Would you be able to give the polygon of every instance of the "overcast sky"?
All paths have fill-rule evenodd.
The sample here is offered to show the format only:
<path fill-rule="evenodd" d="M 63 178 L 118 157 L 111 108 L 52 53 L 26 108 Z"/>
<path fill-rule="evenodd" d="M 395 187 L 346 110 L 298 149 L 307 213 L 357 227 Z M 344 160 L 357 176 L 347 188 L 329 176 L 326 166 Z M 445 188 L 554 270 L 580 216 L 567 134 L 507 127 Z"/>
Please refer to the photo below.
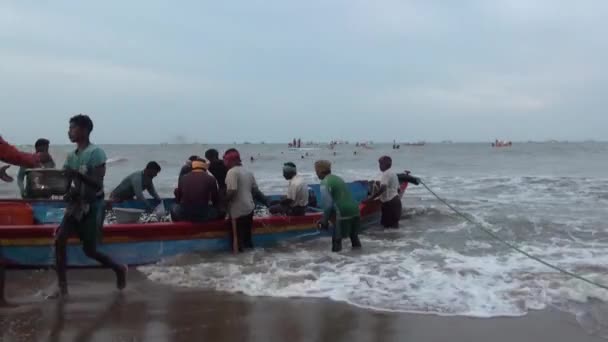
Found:
<path fill-rule="evenodd" d="M 513 0 L 441 1 L 374 0 L 118 1 L 3 0 L 0 5 L 0 134 L 14 143 L 30 143 L 42 135 L 57 143 L 66 142 L 67 120 L 73 113 L 89 113 L 95 121 L 94 140 L 101 143 L 152 143 L 176 141 L 179 135 L 190 141 L 209 142 L 253 141 L 284 142 L 295 136 L 308 140 L 348 139 L 352 140 L 399 141 L 483 141 L 499 138 L 518 140 L 565 139 L 608 139 L 608 21 L 608 1 Z"/>

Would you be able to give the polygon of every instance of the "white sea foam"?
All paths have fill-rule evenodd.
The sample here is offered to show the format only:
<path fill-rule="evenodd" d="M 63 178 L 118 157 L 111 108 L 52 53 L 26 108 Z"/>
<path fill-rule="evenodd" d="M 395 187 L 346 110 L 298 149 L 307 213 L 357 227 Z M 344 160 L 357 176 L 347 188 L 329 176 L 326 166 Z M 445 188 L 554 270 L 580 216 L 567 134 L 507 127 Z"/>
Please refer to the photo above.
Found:
<path fill-rule="evenodd" d="M 324 250 L 309 251 L 300 249 L 278 250 L 260 250 L 237 257 L 216 257 L 191 264 L 178 266 L 162 265 L 139 268 L 152 280 L 179 286 L 204 288 L 230 292 L 237 292 L 252 296 L 299 297 L 327 298 L 377 310 L 485 317 L 525 315 L 529 310 L 543 309 L 551 303 L 570 300 L 584 302 L 591 296 L 608 301 L 608 293 L 577 280 L 570 279 L 518 254 L 482 255 L 465 255 L 450 249 L 427 246 L 406 251 L 416 241 L 366 239 L 362 242 L 372 247 L 373 252 L 333 254 Z M 608 252 L 599 250 L 583 253 L 574 249 L 539 246 L 530 250 L 569 269 L 578 265 L 608 263 Z M 608 284 L 608 276 L 599 273 L 585 272 L 591 279 Z M 330 242 L 325 240 L 298 247 L 315 249 Z M 470 242 L 470 247 L 491 249 L 491 244 Z"/>
<path fill-rule="evenodd" d="M 399 231 L 374 231 L 363 238 L 364 248 L 361 253 L 348 252 L 333 254 L 328 251 L 330 241 L 326 239 L 254 252 L 239 256 L 212 256 L 186 264 L 173 263 L 140 268 L 152 280 L 174 285 L 243 293 L 252 296 L 299 297 L 327 298 L 377 310 L 485 317 L 525 315 L 528 311 L 566 303 L 586 303 L 590 297 L 608 301 L 608 292 L 578 280 L 573 279 L 510 250 L 452 212 L 421 187 L 411 186 L 406 194 L 403 229 Z M 608 284 L 605 270 L 593 265 L 608 265 L 608 244 L 606 214 L 597 204 L 597 193 L 602 191 L 592 178 L 544 177 L 430 177 L 425 181 L 443 197 L 472 216 L 485 227 L 537 256 L 603 284 Z M 371 170 L 342 170 L 346 180 L 375 178 L 377 171 Z M 276 190 L 283 190 L 284 182 L 267 178 L 259 183 Z M 579 308 L 571 310 L 580 315 Z M 308 173 L 312 181 L 315 175 Z"/>

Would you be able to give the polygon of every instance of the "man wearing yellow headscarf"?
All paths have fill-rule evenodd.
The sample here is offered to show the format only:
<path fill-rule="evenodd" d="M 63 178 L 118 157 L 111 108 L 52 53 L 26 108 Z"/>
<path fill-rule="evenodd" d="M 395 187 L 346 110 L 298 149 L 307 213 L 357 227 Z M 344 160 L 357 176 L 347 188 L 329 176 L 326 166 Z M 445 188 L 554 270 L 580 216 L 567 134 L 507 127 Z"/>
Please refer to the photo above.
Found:
<path fill-rule="evenodd" d="M 196 160 L 191 163 L 192 171 L 182 176 L 178 182 L 178 187 L 175 191 L 176 201 L 176 205 L 171 211 L 173 221 L 180 221 L 201 222 L 216 218 L 216 208 L 219 203 L 217 180 L 207 172 L 208 166 L 207 161 Z"/>

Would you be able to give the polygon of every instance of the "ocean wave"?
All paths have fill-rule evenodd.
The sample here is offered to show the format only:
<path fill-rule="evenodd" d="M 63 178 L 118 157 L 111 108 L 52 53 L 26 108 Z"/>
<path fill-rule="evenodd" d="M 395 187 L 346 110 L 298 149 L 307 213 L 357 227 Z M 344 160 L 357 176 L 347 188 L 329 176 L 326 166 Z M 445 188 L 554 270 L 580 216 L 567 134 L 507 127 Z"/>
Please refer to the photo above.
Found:
<path fill-rule="evenodd" d="M 178 286 L 197 287 L 256 296 L 328 298 L 375 310 L 480 317 L 515 316 L 525 315 L 529 310 L 539 310 L 555 303 L 567 301 L 586 302 L 589 296 L 608 300 L 606 292 L 562 275 L 516 253 L 496 255 L 465 255 L 449 248 L 416 245 L 421 241 L 387 241 L 376 236 L 363 238 L 364 247 L 373 251 L 334 253 L 327 251 L 330 242 L 326 239 L 296 248 L 261 250 L 236 257 L 228 256 L 215 257 L 186 265 L 159 265 L 140 268 L 151 280 Z M 564 267 L 568 267 L 600 282 L 608 283 L 604 270 L 583 266 L 608 262 L 608 253 L 579 254 L 577 250 L 555 248 L 544 245 L 529 250 Z M 472 242 L 468 246 L 490 251 L 493 245 L 482 242 Z"/>

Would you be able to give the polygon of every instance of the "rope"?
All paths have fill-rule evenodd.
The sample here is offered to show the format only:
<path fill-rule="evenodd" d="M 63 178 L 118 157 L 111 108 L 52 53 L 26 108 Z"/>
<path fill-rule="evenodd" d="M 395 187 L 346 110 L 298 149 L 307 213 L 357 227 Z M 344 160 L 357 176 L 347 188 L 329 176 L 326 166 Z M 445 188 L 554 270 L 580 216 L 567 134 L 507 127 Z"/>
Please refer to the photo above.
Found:
<path fill-rule="evenodd" d="M 532 255 L 511 243 L 503 239 L 499 236 L 479 223 L 464 214 L 438 195 L 432 190 L 420 179 L 420 183 L 434 196 L 441 202 L 467 221 L 476 226 L 491 237 L 496 240 L 502 243 L 508 247 L 520 253 L 529 258 L 557 271 L 579 280 L 603 289 L 608 290 L 608 286 L 601 284 L 589 279 L 549 263 L 533 255 Z"/>

